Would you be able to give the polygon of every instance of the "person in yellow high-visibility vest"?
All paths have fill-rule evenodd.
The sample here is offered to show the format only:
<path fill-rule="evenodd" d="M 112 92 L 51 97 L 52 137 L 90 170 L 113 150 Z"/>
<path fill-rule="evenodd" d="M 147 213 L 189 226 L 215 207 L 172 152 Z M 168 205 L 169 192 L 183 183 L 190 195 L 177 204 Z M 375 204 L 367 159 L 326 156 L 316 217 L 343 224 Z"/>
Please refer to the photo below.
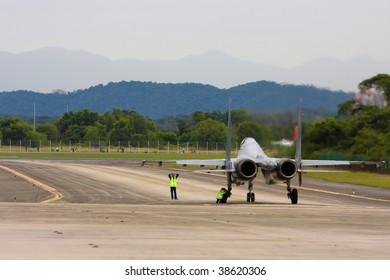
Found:
<path fill-rule="evenodd" d="M 229 191 L 225 188 L 221 188 L 220 191 L 217 192 L 216 197 L 216 203 L 225 203 L 227 202 L 227 198 L 231 196 L 231 192 Z"/>
<path fill-rule="evenodd" d="M 216 197 L 216 203 L 220 203 L 220 202 L 223 198 L 224 194 L 226 193 L 224 188 L 222 188 L 217 192 Z"/>
<path fill-rule="evenodd" d="M 168 176 L 170 180 L 170 185 L 171 199 L 175 199 L 175 200 L 179 199 L 177 197 L 176 186 L 177 188 L 177 179 L 179 175 L 180 174 L 174 173 L 170 173 Z"/>

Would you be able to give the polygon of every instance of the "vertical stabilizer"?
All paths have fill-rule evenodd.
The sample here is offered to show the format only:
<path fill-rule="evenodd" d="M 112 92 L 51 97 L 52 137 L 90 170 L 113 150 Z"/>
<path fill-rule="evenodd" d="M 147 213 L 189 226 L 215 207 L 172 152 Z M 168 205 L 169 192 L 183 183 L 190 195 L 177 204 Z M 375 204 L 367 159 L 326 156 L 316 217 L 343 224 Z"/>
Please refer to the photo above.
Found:
<path fill-rule="evenodd" d="M 226 161 L 229 161 L 230 163 L 231 157 L 231 100 L 229 100 L 228 116 L 227 125 L 227 130 L 226 147 L 226 156 L 225 154 Z"/>
<path fill-rule="evenodd" d="M 298 124 L 296 144 L 295 159 L 296 163 L 298 167 L 299 185 L 300 187 L 302 183 L 302 174 L 301 170 L 303 169 L 302 166 L 301 144 L 302 136 L 302 101 L 301 98 L 299 102 L 298 113 Z"/>
<path fill-rule="evenodd" d="M 302 124 L 302 100 L 300 100 L 298 110 L 298 126 L 297 133 L 296 138 L 297 136 L 296 143 L 296 149 L 295 158 L 298 164 L 299 163 L 300 163 L 302 158 L 301 157 L 301 142 Z"/>
<path fill-rule="evenodd" d="M 226 167 L 227 173 L 226 171 L 227 177 L 227 186 L 230 191 L 231 187 L 231 171 L 229 170 L 232 170 L 231 153 L 231 99 L 229 99 L 228 116 L 227 125 L 227 129 L 226 148 L 226 156 L 225 154 Z"/>

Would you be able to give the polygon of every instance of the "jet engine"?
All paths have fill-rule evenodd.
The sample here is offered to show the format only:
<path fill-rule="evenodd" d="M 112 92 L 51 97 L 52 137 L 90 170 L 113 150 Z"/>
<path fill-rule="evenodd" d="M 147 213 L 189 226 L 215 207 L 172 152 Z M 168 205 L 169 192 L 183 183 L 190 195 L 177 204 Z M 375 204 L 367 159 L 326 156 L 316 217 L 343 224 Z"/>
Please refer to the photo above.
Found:
<path fill-rule="evenodd" d="M 278 181 L 284 181 L 292 179 L 297 173 L 298 169 L 296 164 L 293 160 L 289 159 L 283 159 L 278 162 L 277 167 L 271 170 L 263 169 L 262 170 L 263 175 L 264 175 L 266 185 L 267 184 L 275 184 L 277 180 Z"/>
<path fill-rule="evenodd" d="M 291 179 L 297 174 L 298 169 L 296 164 L 293 160 L 289 159 L 284 159 L 279 161 L 277 166 L 276 168 L 272 170 L 271 174 L 273 178 L 277 180 L 284 181 Z"/>
<path fill-rule="evenodd" d="M 258 168 L 255 162 L 251 160 L 245 159 L 247 160 L 242 160 L 235 163 L 235 168 L 236 172 L 233 173 L 233 177 L 237 179 L 246 180 L 250 180 L 255 178 L 257 174 L 258 170 Z"/>

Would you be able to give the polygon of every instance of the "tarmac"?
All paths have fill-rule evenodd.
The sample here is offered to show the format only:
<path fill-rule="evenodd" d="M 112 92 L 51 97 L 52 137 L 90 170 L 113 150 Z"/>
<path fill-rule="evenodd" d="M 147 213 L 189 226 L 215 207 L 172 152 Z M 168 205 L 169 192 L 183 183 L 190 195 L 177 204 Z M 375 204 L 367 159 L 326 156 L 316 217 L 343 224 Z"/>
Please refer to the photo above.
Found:
<path fill-rule="evenodd" d="M 265 185 L 261 175 L 255 180 L 254 189 L 256 196 L 256 203 L 246 203 L 247 186 L 233 187 L 233 194 L 226 204 L 215 204 L 215 193 L 226 184 L 226 177 L 194 172 L 181 167 L 171 168 L 150 165 L 142 166 L 133 160 L 62 160 L 0 159 L 0 260 L 65 260 L 96 259 L 111 260 L 255 260 L 259 259 L 276 260 L 390 260 L 390 190 L 327 182 L 304 178 L 303 186 L 299 188 L 299 201 L 297 205 L 290 204 L 285 185 Z M 178 172 L 178 200 L 170 200 L 168 172 Z"/>

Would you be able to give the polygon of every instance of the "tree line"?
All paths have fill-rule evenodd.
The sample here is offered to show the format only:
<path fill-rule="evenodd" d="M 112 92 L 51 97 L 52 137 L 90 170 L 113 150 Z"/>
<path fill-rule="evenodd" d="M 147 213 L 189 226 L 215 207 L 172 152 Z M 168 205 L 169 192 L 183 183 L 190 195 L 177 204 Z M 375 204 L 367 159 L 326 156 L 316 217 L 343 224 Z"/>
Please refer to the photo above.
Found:
<path fill-rule="evenodd" d="M 363 156 L 362 159 L 373 160 L 382 160 L 390 158 L 390 107 L 380 109 L 375 106 L 364 106 L 351 101 L 341 105 L 338 115 L 333 118 L 329 118 L 306 125 L 303 141 L 303 146 L 305 153 L 313 157 L 317 157 L 321 154 L 347 154 L 357 156 Z"/>
<path fill-rule="evenodd" d="M 159 128 L 153 120 L 144 117 L 135 111 L 131 111 L 115 108 L 110 112 L 102 114 L 84 109 L 76 112 L 70 111 L 53 122 L 38 125 L 35 130 L 32 125 L 22 121 L 15 117 L 4 118 L 0 119 L 0 138 L 4 146 L 10 141 L 19 141 L 23 145 L 27 145 L 27 141 L 33 142 L 44 141 L 80 143 L 86 144 L 91 141 L 132 142 L 144 142 L 183 143 L 187 142 L 208 143 L 225 143 L 227 130 L 227 112 L 216 111 L 210 112 L 196 112 L 187 117 L 172 119 L 174 123 L 164 129 L 165 125 Z M 373 105 L 364 105 L 354 101 L 348 101 L 339 105 L 337 116 L 312 122 L 303 121 L 303 157 L 308 158 L 316 158 L 324 154 L 333 154 L 349 156 L 361 156 L 368 160 L 381 160 L 390 158 L 390 107 L 380 108 Z M 283 138 L 291 139 L 293 135 L 294 118 L 290 119 L 290 123 L 282 125 L 278 124 L 263 124 L 256 120 L 256 114 L 252 114 L 245 110 L 232 110 L 232 142 L 239 142 L 246 137 L 254 137 L 262 146 L 269 147 L 272 140 L 279 140 Z M 373 87 L 385 93 L 387 99 L 390 95 L 390 75 L 381 74 L 360 83 L 359 88 L 365 91 L 369 87 Z M 294 154 L 292 148 L 289 157 Z"/>
<path fill-rule="evenodd" d="M 12 117 L 0 119 L 0 135 L 3 145 L 7 145 L 8 141 L 23 143 L 20 145 L 26 145 L 31 142 L 36 143 L 50 141 L 57 143 L 61 141 L 63 143 L 81 143 L 86 144 L 91 141 L 95 142 L 100 141 L 123 142 L 121 143 L 134 142 L 157 142 L 157 141 L 174 143 L 181 142 L 197 142 L 201 143 L 212 142 L 217 142 L 224 143 L 226 139 L 227 126 L 226 125 L 227 113 L 216 111 L 210 113 L 204 112 L 195 112 L 188 118 L 177 118 L 174 128 L 169 130 L 159 129 L 154 121 L 145 117 L 134 111 L 130 111 L 114 108 L 112 112 L 108 112 L 101 114 L 84 109 L 76 112 L 67 112 L 60 118 L 50 123 L 41 124 L 36 127 L 35 131 L 32 125 L 22 121 L 18 118 Z M 251 118 L 245 110 L 234 110 L 232 114 L 234 130 L 234 139 L 240 139 L 246 135 L 250 135 L 260 140 L 263 129 L 260 125 Z"/>
<path fill-rule="evenodd" d="M 336 117 L 332 118 L 328 118 L 306 125 L 305 133 L 303 138 L 305 153 L 313 157 L 317 157 L 321 154 L 344 154 L 357 156 L 361 156 L 365 159 L 370 160 L 382 160 L 390 158 L 390 107 L 386 106 L 383 108 L 376 106 L 375 101 L 373 104 L 365 105 L 357 101 L 353 100 L 338 105 L 339 109 Z M 363 95 L 375 95 L 375 93 L 382 94 L 385 100 L 390 100 L 390 75 L 384 74 L 380 74 L 363 81 L 359 85 L 359 93 Z M 374 101 L 376 99 L 369 96 Z M 375 90 L 373 92 L 368 90 Z"/>
<path fill-rule="evenodd" d="M 39 124 L 34 132 L 33 126 L 14 117 L 0 119 L 0 135 L 3 145 L 7 145 L 9 141 L 21 141 L 23 145 L 27 145 L 28 141 L 36 143 L 40 141 L 47 141 L 69 143 L 81 143 L 86 144 L 91 141 L 132 142 L 158 142 L 183 143 L 187 142 L 212 143 L 216 142 L 225 143 L 227 130 L 226 122 L 227 118 L 227 112 L 195 112 L 188 118 L 177 119 L 175 130 L 167 130 L 159 129 L 153 120 L 140 116 L 137 112 L 122 110 L 117 108 L 101 115 L 86 109 L 76 112 L 67 112 L 53 123 Z M 390 107 L 380 109 L 375 106 L 364 106 L 351 101 L 342 104 L 336 117 L 321 120 L 313 122 L 303 121 L 303 152 L 305 157 L 317 158 L 322 154 L 338 154 L 362 156 L 366 159 L 375 160 L 386 159 L 390 157 Z M 269 147 L 271 140 L 278 140 L 282 137 L 291 139 L 293 134 L 293 122 L 283 129 L 278 125 L 263 125 L 255 121 L 251 115 L 245 110 L 232 110 L 233 143 L 241 140 L 247 136 L 253 137 L 263 146 Z M 294 151 L 290 151 L 291 156 Z"/>

